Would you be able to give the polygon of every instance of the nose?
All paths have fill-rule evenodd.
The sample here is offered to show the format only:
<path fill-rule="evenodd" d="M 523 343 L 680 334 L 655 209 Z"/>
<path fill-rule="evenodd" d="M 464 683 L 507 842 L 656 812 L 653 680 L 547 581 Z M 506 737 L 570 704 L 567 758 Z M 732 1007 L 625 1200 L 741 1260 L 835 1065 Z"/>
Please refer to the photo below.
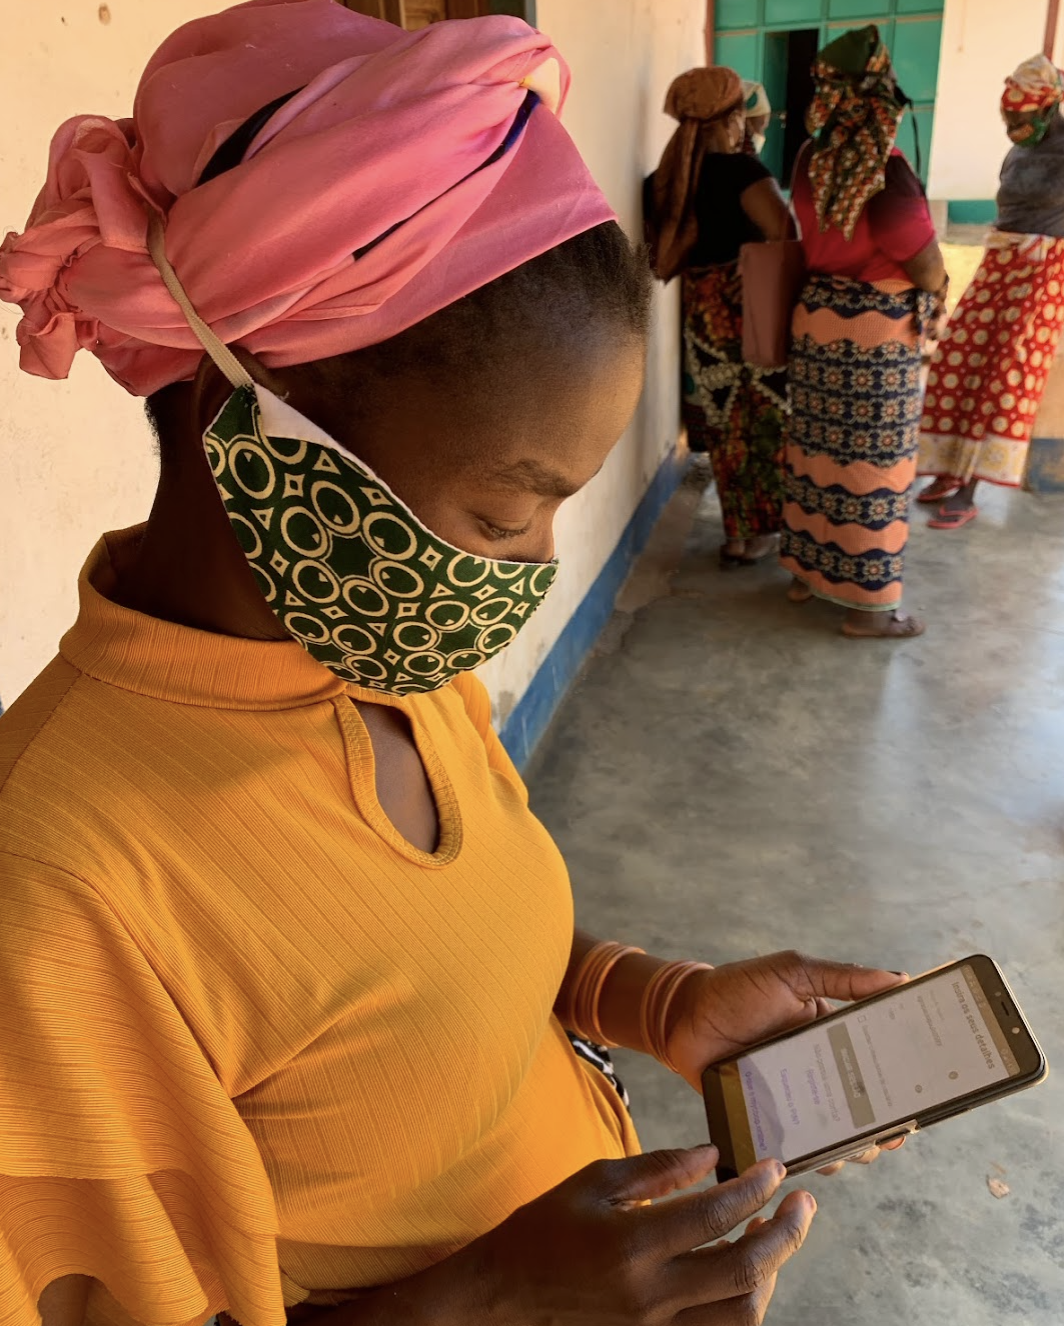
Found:
<path fill-rule="evenodd" d="M 522 542 L 521 550 L 515 553 L 513 559 L 530 563 L 545 563 L 553 560 L 555 553 L 555 544 L 553 523 L 549 522 L 541 531 L 531 532 L 528 539 Z"/>

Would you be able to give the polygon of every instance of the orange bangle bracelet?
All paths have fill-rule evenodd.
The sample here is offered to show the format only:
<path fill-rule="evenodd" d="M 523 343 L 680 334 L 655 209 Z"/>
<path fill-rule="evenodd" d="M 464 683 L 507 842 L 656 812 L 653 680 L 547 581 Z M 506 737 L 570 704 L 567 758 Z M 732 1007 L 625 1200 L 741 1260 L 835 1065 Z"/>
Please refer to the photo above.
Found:
<path fill-rule="evenodd" d="M 692 961 L 676 961 L 662 966 L 649 980 L 643 994 L 640 1011 L 640 1032 L 645 1049 L 673 1072 L 679 1071 L 669 1058 L 666 1045 L 668 1015 L 675 996 L 687 977 L 697 971 L 713 970 L 709 964 Z"/>
<path fill-rule="evenodd" d="M 576 974 L 569 999 L 570 1027 L 578 1035 L 610 1049 L 619 1043 L 608 1040 L 599 1024 L 599 1001 L 606 981 L 613 968 L 625 957 L 641 953 L 645 950 L 611 941 L 602 941 L 594 946 L 585 956 Z"/>

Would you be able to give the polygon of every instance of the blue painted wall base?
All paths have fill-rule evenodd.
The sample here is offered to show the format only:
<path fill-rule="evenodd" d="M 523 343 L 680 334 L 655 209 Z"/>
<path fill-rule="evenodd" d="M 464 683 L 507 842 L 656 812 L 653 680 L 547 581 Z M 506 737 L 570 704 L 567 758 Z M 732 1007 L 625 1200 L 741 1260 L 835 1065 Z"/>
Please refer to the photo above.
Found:
<path fill-rule="evenodd" d="M 643 550 L 663 508 L 677 488 L 688 459 L 671 452 L 659 468 L 609 558 L 532 679 L 525 692 L 501 728 L 500 737 L 518 769 L 524 769 L 563 698 L 613 613 L 615 600 L 637 555 Z"/>
<path fill-rule="evenodd" d="M 948 220 L 955 224 L 988 225 L 995 220 L 997 213 L 996 200 L 951 200 L 948 204 Z"/>
<path fill-rule="evenodd" d="M 1030 444 L 1027 469 L 1024 487 L 1031 492 L 1045 495 L 1064 494 L 1064 438 L 1034 437 Z"/>

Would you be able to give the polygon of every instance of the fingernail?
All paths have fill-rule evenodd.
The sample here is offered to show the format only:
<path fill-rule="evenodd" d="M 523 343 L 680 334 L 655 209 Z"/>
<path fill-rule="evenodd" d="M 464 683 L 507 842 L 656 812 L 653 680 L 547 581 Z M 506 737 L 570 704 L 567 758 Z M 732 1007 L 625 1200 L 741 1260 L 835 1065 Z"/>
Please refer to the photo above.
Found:
<path fill-rule="evenodd" d="M 692 1153 L 698 1153 L 710 1151 L 716 1149 L 713 1143 L 702 1143 L 687 1149 Z"/>
<path fill-rule="evenodd" d="M 892 974 L 908 979 L 908 973 L 901 971 L 892 971 L 891 975 Z"/>
<path fill-rule="evenodd" d="M 776 1178 L 780 1180 L 785 1179 L 787 1171 L 783 1163 L 778 1160 L 773 1160 L 773 1172 Z"/>
<path fill-rule="evenodd" d="M 811 1193 L 805 1192 L 803 1195 L 805 1202 L 811 1215 L 816 1213 L 817 1209 L 817 1202 Z"/>

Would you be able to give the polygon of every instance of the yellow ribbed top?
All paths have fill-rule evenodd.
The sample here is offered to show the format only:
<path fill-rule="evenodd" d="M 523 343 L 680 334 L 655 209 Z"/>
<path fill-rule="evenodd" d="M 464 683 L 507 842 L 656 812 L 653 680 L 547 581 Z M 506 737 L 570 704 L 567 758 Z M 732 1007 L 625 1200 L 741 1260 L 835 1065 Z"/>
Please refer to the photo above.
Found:
<path fill-rule="evenodd" d="M 81 612 L 59 656 L 0 721 L 0 1325 L 31 1326 L 42 1286 L 67 1272 L 94 1276 L 90 1322 L 196 1323 L 226 1306 L 245 1326 L 280 1326 L 285 1304 L 342 1301 L 343 1291 L 393 1281 L 449 1254 L 591 1160 L 633 1152 L 637 1142 L 616 1093 L 572 1051 L 551 1010 L 572 943 L 572 901 L 565 867 L 494 732 L 485 689 L 469 676 L 434 694 L 391 700 L 343 684 L 293 642 L 266 643 L 218 636 L 119 608 L 107 597 L 135 531 L 103 539 L 81 575 Z M 397 705 L 409 718 L 435 793 L 442 835 L 435 855 L 421 852 L 398 835 L 376 800 L 372 746 L 352 699 Z"/>

